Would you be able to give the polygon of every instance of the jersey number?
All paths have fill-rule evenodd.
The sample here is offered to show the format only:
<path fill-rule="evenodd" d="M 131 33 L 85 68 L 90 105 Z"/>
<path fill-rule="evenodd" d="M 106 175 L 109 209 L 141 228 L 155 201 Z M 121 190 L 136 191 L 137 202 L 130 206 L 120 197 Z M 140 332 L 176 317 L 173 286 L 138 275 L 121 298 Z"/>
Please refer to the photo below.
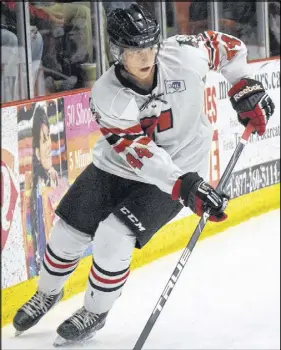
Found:
<path fill-rule="evenodd" d="M 143 131 L 150 137 L 153 138 L 154 134 L 153 134 L 157 125 L 157 132 L 159 133 L 173 128 L 173 117 L 171 109 L 162 112 L 159 117 L 154 116 L 150 118 L 145 118 L 140 121 Z M 142 169 L 143 164 L 140 160 L 135 157 L 129 152 L 126 156 L 127 162 L 134 168 Z M 150 158 L 154 155 L 147 148 L 143 148 L 135 147 L 134 149 L 137 154 L 139 158 L 148 157 L 146 158 Z"/>
<path fill-rule="evenodd" d="M 134 168 L 142 169 L 143 164 L 140 160 L 135 157 L 130 153 L 129 152 L 126 156 L 127 162 Z M 135 147 L 134 149 L 137 154 L 139 158 L 148 157 L 146 158 L 150 158 L 154 155 L 148 149 L 144 148 Z"/>
<path fill-rule="evenodd" d="M 225 43 L 225 47 L 228 61 L 230 61 L 237 53 L 239 49 L 236 48 L 241 46 L 241 41 L 235 38 L 225 34 L 224 33 L 221 37 L 222 41 Z"/>

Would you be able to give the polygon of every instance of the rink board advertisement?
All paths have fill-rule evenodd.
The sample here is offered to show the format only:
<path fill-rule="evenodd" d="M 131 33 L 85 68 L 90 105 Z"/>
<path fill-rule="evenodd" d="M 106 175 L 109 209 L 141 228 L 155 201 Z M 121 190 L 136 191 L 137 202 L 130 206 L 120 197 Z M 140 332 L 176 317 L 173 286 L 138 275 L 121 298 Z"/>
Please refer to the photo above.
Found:
<path fill-rule="evenodd" d="M 1 125 L 1 209 L 1 246 L 2 268 L 2 289 L 19 283 L 25 281 L 28 277 L 25 260 L 25 253 L 23 247 L 24 243 L 23 241 L 21 215 L 20 200 L 19 165 L 18 149 L 17 114 L 17 107 L 9 107 L 2 110 L 1 116 L 2 120 Z"/>
<path fill-rule="evenodd" d="M 43 257 L 45 246 L 55 219 L 54 211 L 59 201 L 68 188 L 66 153 L 66 143 L 64 121 L 63 99 L 50 99 L 52 100 L 21 105 L 17 106 L 18 138 L 19 170 L 19 180 L 21 201 L 22 229 L 24 241 L 24 249 L 26 258 L 27 270 L 29 278 L 37 276 L 39 272 L 40 262 Z"/>
<path fill-rule="evenodd" d="M 54 210 L 63 195 L 76 178 L 92 159 L 91 149 L 100 136 L 99 127 L 92 118 L 89 107 L 89 91 L 59 98 L 50 98 L 40 102 L 32 102 L 2 109 L 1 181 L 3 190 L 1 205 L 2 238 L 1 242 L 2 258 L 2 288 L 9 287 L 38 275 L 39 262 L 42 260 L 44 249 L 52 227 L 57 218 L 54 214 Z M 250 64 L 256 78 L 264 84 L 274 101 L 276 109 L 268 124 L 267 131 L 263 136 L 251 135 L 248 144 L 245 148 L 225 189 L 228 195 L 233 198 L 273 185 L 280 182 L 280 60 L 270 60 Z M 237 122 L 237 116 L 228 99 L 227 92 L 230 87 L 221 74 L 211 72 L 207 78 L 204 100 L 204 110 L 214 129 L 210 158 L 209 182 L 216 186 L 236 146 L 244 128 Z M 191 215 L 190 209 L 184 209 L 173 221 Z"/>
<path fill-rule="evenodd" d="M 98 125 L 94 119 L 91 111 L 89 107 L 89 102 L 90 92 L 76 94 L 64 97 L 64 106 L 67 149 L 68 171 L 68 178 L 71 185 L 76 178 L 92 160 L 92 149 L 96 141 L 100 137 L 100 133 Z"/>
<path fill-rule="evenodd" d="M 235 198 L 240 196 L 280 182 L 280 159 L 279 159 L 266 162 L 236 171 L 232 173 L 230 178 L 225 187 L 225 191 L 227 195 L 231 198 Z"/>

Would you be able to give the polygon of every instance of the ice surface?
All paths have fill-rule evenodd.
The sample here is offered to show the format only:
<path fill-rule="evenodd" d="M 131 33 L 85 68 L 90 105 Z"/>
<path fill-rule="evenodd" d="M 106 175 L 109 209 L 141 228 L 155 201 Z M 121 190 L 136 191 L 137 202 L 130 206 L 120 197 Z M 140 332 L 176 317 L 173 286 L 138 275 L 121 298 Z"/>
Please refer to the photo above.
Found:
<path fill-rule="evenodd" d="M 252 219 L 215 236 L 202 241 L 197 244 L 177 284 L 156 323 L 143 349 L 280 349 L 280 211 L 276 210 Z M 105 327 L 88 344 L 69 346 L 65 348 L 80 349 L 132 349 L 176 264 L 181 252 L 177 252 L 154 262 L 132 272 L 121 296 L 110 313 Z M 9 325 L 2 329 L 2 349 L 53 349 L 52 343 L 56 335 L 56 329 L 61 322 L 83 304 L 83 292 L 70 299 L 61 303 L 41 320 L 34 328 L 15 338 L 13 326 Z"/>

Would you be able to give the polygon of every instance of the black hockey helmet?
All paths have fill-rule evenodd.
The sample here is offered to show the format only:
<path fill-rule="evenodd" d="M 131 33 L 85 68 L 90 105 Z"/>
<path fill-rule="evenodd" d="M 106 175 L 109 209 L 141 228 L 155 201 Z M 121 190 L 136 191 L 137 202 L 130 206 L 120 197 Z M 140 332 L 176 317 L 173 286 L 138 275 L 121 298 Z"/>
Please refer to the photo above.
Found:
<path fill-rule="evenodd" d="M 133 48 L 140 49 L 154 46 L 160 42 L 160 27 L 157 21 L 149 12 L 139 5 L 135 4 L 132 4 L 129 9 L 125 9 L 119 8 L 114 10 L 109 14 L 107 22 L 107 30 L 110 42 L 119 47 L 124 48 Z"/>

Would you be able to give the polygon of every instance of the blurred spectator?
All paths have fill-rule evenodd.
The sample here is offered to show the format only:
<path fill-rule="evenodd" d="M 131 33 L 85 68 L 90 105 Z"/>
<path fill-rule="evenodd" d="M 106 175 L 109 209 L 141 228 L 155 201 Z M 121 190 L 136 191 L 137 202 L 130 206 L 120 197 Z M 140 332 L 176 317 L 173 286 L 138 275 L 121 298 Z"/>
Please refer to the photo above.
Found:
<path fill-rule="evenodd" d="M 1 99 L 3 103 L 18 98 L 28 98 L 24 93 L 18 95 L 11 90 L 18 89 L 19 77 L 15 75 L 17 71 L 21 75 L 22 79 L 26 73 L 26 70 L 20 70 L 26 66 L 25 61 L 25 48 L 23 47 L 23 43 L 19 43 L 18 39 L 17 18 L 17 5 L 15 1 L 1 1 L 1 49 L 2 53 L 1 57 L 2 71 L 2 84 L 4 94 Z M 40 67 L 43 49 L 43 42 L 41 34 L 38 31 L 36 25 L 39 18 L 43 20 L 48 19 L 48 15 L 42 11 L 38 11 L 31 5 L 29 5 L 30 13 L 30 18 L 32 26 L 30 28 L 31 49 L 32 59 L 32 73 L 34 85 L 36 85 L 38 72 Z"/>
<path fill-rule="evenodd" d="M 173 1 L 175 22 L 174 25 L 175 29 L 173 34 L 187 34 L 192 35 L 197 34 L 205 30 L 209 29 L 208 20 L 208 6 L 207 2 L 190 1 L 186 1 L 182 2 Z"/>
<path fill-rule="evenodd" d="M 270 55 L 272 56 L 276 56 L 280 55 L 280 1 L 271 1 L 268 3 L 269 17 L 270 41 Z"/>
<path fill-rule="evenodd" d="M 265 43 L 259 30 L 258 25 L 258 17 L 261 7 L 256 1 L 238 2 L 224 0 L 217 3 L 218 31 L 226 33 L 240 38 L 246 45 L 248 49 L 248 59 L 265 58 Z M 187 1 L 181 2 L 174 1 L 174 6 L 175 20 L 178 34 L 197 34 L 208 29 L 214 29 L 213 25 L 210 21 L 212 2 Z M 276 15 L 278 11 L 274 11 L 272 6 L 271 18 L 272 22 L 271 27 L 272 46 L 277 47 L 274 43 L 280 41 L 280 33 L 276 24 L 280 19 L 280 14 Z"/>
<path fill-rule="evenodd" d="M 222 7 L 222 12 L 219 17 L 226 17 L 230 19 L 236 23 L 235 32 L 232 33 L 231 30 L 226 27 L 227 33 L 234 35 L 238 37 L 243 40 L 246 45 L 257 45 L 258 38 L 257 31 L 257 16 L 256 3 L 255 1 L 243 2 L 234 2 L 226 0 L 222 2 L 223 9 Z"/>
<path fill-rule="evenodd" d="M 62 1 L 43 2 L 33 1 L 33 5 L 38 9 L 44 10 L 49 15 L 50 19 L 49 24 L 42 23 L 40 28 L 44 41 L 43 65 L 45 70 L 46 81 L 46 85 L 50 93 L 67 90 L 74 88 L 79 88 L 84 86 L 84 73 L 82 65 L 86 63 L 93 63 L 93 44 L 91 14 L 90 7 L 76 2 Z"/>
<path fill-rule="evenodd" d="M 190 9 L 191 1 L 188 1 L 184 2 L 174 2 L 174 7 L 176 23 L 177 31 L 178 34 L 191 34 L 190 23 Z M 173 23 L 169 23 L 171 27 L 172 25 L 173 27 Z"/>
<path fill-rule="evenodd" d="M 177 28 L 177 34 L 184 34 L 195 35 L 201 32 L 209 29 L 213 29 L 210 24 L 210 10 L 207 2 L 190 1 L 178 2 L 174 1 L 175 20 Z M 222 12 L 217 15 L 219 16 L 218 20 L 220 28 L 220 31 L 227 32 L 228 34 L 237 35 L 237 21 L 233 17 L 232 12 L 228 9 L 223 7 Z M 222 1 L 218 4 L 221 5 Z"/>
<path fill-rule="evenodd" d="M 248 59 L 260 59 L 266 57 L 266 45 L 265 34 L 259 25 L 259 20 L 261 20 L 263 10 L 261 2 L 256 1 L 242 2 L 236 2 L 225 0 L 221 3 L 222 9 L 220 14 L 220 18 L 224 16 L 231 19 L 236 22 L 235 32 L 232 32 L 229 27 L 219 29 L 225 32 L 236 36 L 242 40 L 246 44 L 248 51 Z M 264 25 L 262 23 L 260 25 Z"/>
<path fill-rule="evenodd" d="M 1 101 L 2 103 L 20 99 L 17 69 L 14 68 L 19 68 L 19 54 L 18 41 L 17 37 L 13 32 L 8 30 L 1 24 Z M 23 98 L 27 98 L 27 90 L 26 88 L 21 97 Z"/>

